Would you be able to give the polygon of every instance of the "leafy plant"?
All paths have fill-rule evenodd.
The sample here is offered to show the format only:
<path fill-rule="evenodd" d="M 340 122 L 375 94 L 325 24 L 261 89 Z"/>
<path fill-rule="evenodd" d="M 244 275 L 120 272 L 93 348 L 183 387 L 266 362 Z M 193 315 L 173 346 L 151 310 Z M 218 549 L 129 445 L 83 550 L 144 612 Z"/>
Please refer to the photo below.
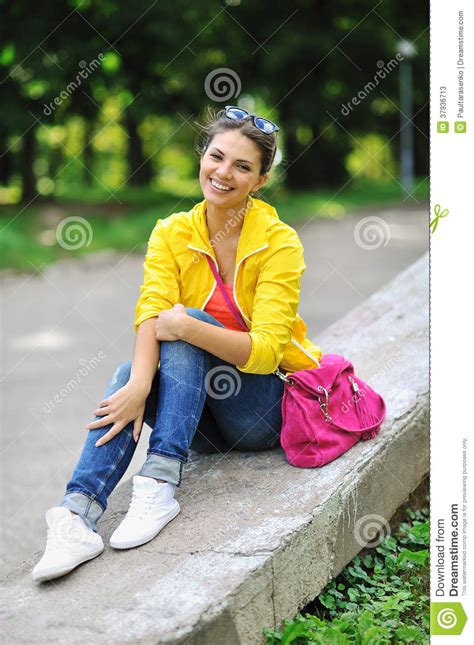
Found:
<path fill-rule="evenodd" d="M 335 644 L 377 645 L 407 643 L 429 643 L 429 621 L 429 508 L 425 497 L 425 503 L 421 509 L 405 509 L 408 520 L 401 523 L 394 535 L 388 535 L 376 548 L 360 551 L 335 579 L 330 582 L 315 600 L 292 620 L 287 619 L 279 629 L 263 629 L 267 645 Z"/>

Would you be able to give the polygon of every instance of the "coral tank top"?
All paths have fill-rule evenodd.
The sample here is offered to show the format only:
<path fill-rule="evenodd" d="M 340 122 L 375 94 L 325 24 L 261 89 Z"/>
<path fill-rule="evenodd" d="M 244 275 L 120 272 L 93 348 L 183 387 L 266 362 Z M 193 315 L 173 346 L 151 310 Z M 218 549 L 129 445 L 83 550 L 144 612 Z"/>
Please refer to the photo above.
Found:
<path fill-rule="evenodd" d="M 228 329 L 239 331 L 243 331 L 240 326 L 234 318 L 226 303 L 218 285 L 217 284 L 212 296 L 203 310 L 208 313 L 221 323 Z M 235 307 L 238 311 L 233 295 L 233 284 L 223 284 L 226 291 Z"/>

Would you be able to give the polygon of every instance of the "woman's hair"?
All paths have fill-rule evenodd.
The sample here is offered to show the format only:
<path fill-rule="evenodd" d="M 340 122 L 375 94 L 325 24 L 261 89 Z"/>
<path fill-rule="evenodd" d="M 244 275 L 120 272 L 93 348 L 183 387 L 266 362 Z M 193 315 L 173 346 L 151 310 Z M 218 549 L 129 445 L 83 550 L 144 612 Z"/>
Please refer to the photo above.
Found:
<path fill-rule="evenodd" d="M 254 126 L 252 119 L 238 120 L 226 117 L 224 108 L 217 112 L 214 108 L 208 106 L 205 114 L 203 123 L 196 122 L 200 130 L 200 137 L 196 146 L 196 151 L 200 158 L 203 156 L 213 139 L 215 135 L 224 132 L 228 130 L 237 129 L 251 140 L 258 146 L 261 156 L 261 164 L 260 175 L 267 174 L 270 170 L 274 160 L 277 149 L 276 133 L 268 134 L 263 132 Z"/>

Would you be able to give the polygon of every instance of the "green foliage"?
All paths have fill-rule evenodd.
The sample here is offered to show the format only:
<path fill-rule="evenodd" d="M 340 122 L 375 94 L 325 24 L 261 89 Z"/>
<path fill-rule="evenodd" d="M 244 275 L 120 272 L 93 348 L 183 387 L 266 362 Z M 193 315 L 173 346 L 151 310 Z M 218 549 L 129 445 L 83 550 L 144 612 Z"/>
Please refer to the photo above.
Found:
<path fill-rule="evenodd" d="M 401 523 L 396 533 L 387 537 L 373 549 L 365 549 L 354 558 L 337 577 L 329 583 L 310 607 L 311 613 L 300 613 L 292 620 L 285 620 L 280 629 L 264 629 L 267 645 L 335 644 L 376 645 L 410 643 L 429 643 L 429 551 L 429 509 L 427 505 L 418 510 L 407 509 L 408 521 Z"/>
<path fill-rule="evenodd" d="M 363 177 L 373 181 L 389 181 L 395 177 L 397 172 L 392 150 L 389 145 L 388 138 L 374 133 L 370 133 L 359 137 L 354 142 L 353 149 L 346 159 L 346 166 L 352 176 Z"/>
<path fill-rule="evenodd" d="M 69 0 L 51 11 L 51 3 L 37 1 L 33 12 L 27 0 L 17 0 L 0 25 L 0 67 L 3 97 L 0 127 L 0 181 L 6 188 L 19 184 L 25 204 L 38 194 L 49 195 L 50 187 L 63 189 L 65 180 L 87 183 L 89 170 L 97 182 L 114 189 L 125 181 L 147 187 L 169 167 L 159 150 L 169 145 L 180 147 L 190 160 L 196 133 L 194 119 L 209 105 L 218 107 L 224 104 L 218 93 L 229 90 L 229 102 L 251 101 L 257 110 L 280 122 L 279 142 L 283 156 L 282 179 L 292 191 L 345 183 L 351 173 L 382 179 L 388 172 L 397 177 L 399 152 L 399 67 L 387 75 L 362 103 L 345 116 L 341 109 L 373 79 L 379 62 L 394 59 L 400 38 L 416 41 L 417 55 L 412 62 L 414 83 L 413 104 L 415 143 L 415 165 L 419 175 L 428 173 L 428 111 L 427 104 L 429 36 L 429 5 L 413 2 L 408 15 L 403 3 L 378 3 L 376 12 L 367 0 L 322 3 L 315 0 L 298 1 L 289 14 L 287 3 L 218 2 L 194 3 L 178 0 L 171 3 L 140 0 L 130 3 Z M 75 116 L 87 122 L 87 137 L 54 144 L 38 141 L 39 129 L 64 125 Z M 239 79 L 227 88 L 206 80 L 218 68 L 228 69 Z M 171 138 L 161 136 L 160 130 L 142 126 L 152 116 L 172 121 Z M 120 110 L 111 113 L 106 106 L 111 101 L 120 102 Z M 39 154 L 49 168 L 33 168 Z M 336 45 L 344 41 L 344 51 Z"/>
<path fill-rule="evenodd" d="M 27 208 L 16 206 L 4 207 L 0 215 L 0 269 L 10 268 L 24 272 L 34 272 L 35 268 L 63 258 L 78 258 L 87 253 L 103 249 L 113 249 L 126 252 L 143 252 L 156 220 L 178 211 L 190 209 L 202 196 L 198 180 L 187 183 L 173 181 L 171 177 L 164 183 L 169 190 L 156 190 L 140 187 L 124 187 L 113 193 L 104 191 L 103 187 L 93 186 L 88 189 L 71 181 L 62 187 L 64 191 L 59 201 L 39 204 L 35 202 Z M 261 198 L 275 206 L 282 220 L 292 223 L 315 218 L 328 217 L 337 218 L 368 205 L 391 203 L 401 199 L 397 183 L 383 184 L 360 183 L 354 182 L 343 193 L 336 195 L 331 190 L 303 191 L 292 193 L 278 188 L 264 193 Z M 61 220 L 72 216 L 85 218 L 92 228 L 93 236 L 90 245 L 71 251 L 65 250 L 56 242 L 56 229 Z M 420 180 L 418 189 L 415 194 L 419 200 L 425 198 L 428 182 Z"/>

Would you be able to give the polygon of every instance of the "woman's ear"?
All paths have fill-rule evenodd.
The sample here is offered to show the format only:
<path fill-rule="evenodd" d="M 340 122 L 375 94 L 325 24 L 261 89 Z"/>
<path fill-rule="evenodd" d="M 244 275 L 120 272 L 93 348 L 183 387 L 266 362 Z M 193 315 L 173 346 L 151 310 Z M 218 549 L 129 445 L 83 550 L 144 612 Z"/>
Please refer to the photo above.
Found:
<path fill-rule="evenodd" d="M 269 174 L 264 174 L 266 175 L 262 175 L 252 189 L 252 192 L 256 192 L 258 190 L 265 184 L 269 177 Z"/>

